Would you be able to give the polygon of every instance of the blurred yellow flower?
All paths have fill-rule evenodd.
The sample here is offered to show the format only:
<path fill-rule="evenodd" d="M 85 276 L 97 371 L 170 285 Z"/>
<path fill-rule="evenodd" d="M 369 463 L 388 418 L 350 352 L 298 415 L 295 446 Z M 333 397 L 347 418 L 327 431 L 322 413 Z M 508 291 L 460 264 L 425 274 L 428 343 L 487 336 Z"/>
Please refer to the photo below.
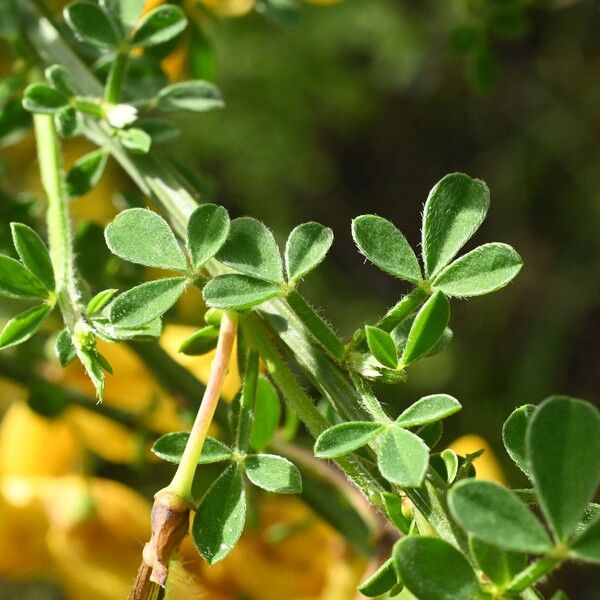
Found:
<path fill-rule="evenodd" d="M 208 600 L 234 600 L 243 596 L 253 600 L 346 600 L 354 596 L 356 587 L 366 567 L 366 561 L 352 552 L 343 539 L 300 501 L 293 498 L 263 496 L 259 502 L 260 520 L 258 528 L 248 528 L 230 555 L 217 565 L 210 567 L 199 557 L 189 538 L 183 543 L 180 563 L 173 568 L 170 576 L 166 600 L 193 600 L 201 598 Z M 274 530 L 283 531 L 283 535 L 273 536 Z"/>
<path fill-rule="evenodd" d="M 460 437 L 448 446 L 458 454 L 464 456 L 482 449 L 484 450 L 483 454 L 473 461 L 476 471 L 476 478 L 478 479 L 494 481 L 502 484 L 506 484 L 505 477 L 502 468 L 491 447 L 484 438 L 474 434 L 469 434 Z"/>

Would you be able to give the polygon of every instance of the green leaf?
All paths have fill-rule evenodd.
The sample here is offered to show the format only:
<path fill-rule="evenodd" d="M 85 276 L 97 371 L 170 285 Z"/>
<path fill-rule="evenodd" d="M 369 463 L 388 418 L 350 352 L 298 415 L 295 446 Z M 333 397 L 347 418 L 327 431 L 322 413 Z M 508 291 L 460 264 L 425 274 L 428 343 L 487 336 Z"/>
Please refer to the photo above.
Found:
<path fill-rule="evenodd" d="M 90 349 L 78 347 L 77 356 L 83 365 L 88 376 L 91 380 L 95 388 L 97 397 L 100 402 L 103 401 L 105 388 L 105 377 L 99 353 L 97 352 L 95 348 Z"/>
<path fill-rule="evenodd" d="M 425 204 L 422 231 L 422 245 L 426 276 L 431 279 L 445 266 L 449 263 L 461 248 L 472 236 L 484 220 L 489 206 L 490 198 L 489 189 L 485 183 L 461 173 L 454 173 L 444 177 L 433 187 Z"/>
<path fill-rule="evenodd" d="M 100 4 L 104 7 L 104 9 L 121 23 L 125 29 L 131 29 L 138 21 L 144 5 L 144 0 L 100 0 Z"/>
<path fill-rule="evenodd" d="M 114 48 L 120 43 L 120 35 L 105 11 L 97 4 L 85 1 L 79 1 L 71 4 L 64 9 L 63 13 L 65 20 L 77 37 L 83 41 L 100 48 Z"/>
<path fill-rule="evenodd" d="M 420 536 L 408 536 L 399 541 L 394 548 L 393 555 L 398 573 L 405 586 L 420 600 L 476 600 L 480 593 L 480 586 L 477 578 L 471 566 L 463 554 L 453 546 L 439 538 Z"/>
<path fill-rule="evenodd" d="M 314 446 L 315 456 L 319 458 L 334 458 L 348 454 L 369 443 L 383 428 L 382 424 L 371 422 L 357 422 L 348 422 L 335 425 L 324 431 L 317 439 Z"/>
<path fill-rule="evenodd" d="M 262 375 L 258 377 L 254 409 L 254 417 L 250 437 L 250 443 L 251 447 L 257 450 L 262 451 L 270 444 L 273 437 L 278 428 L 281 416 L 281 403 L 276 390 L 270 381 Z"/>
<path fill-rule="evenodd" d="M 436 421 L 419 428 L 416 433 L 426 444 L 430 449 L 434 447 L 440 440 L 442 436 L 443 432 L 443 421 Z"/>
<path fill-rule="evenodd" d="M 163 88 L 157 95 L 156 105 L 158 109 L 164 112 L 178 112 L 183 111 L 202 112 L 224 107 L 224 103 L 219 90 L 214 84 L 206 81 L 195 80 L 176 83 Z"/>
<path fill-rule="evenodd" d="M 227 238 L 230 228 L 230 220 L 227 212 L 223 207 L 212 204 L 205 204 L 196 209 L 190 217 L 187 228 L 187 246 L 193 261 L 194 268 L 198 268 L 215 255 L 221 249 Z"/>
<path fill-rule="evenodd" d="M 32 113 L 51 114 L 68 105 L 68 97 L 48 85 L 40 83 L 33 83 L 25 89 L 22 103 L 24 108 Z"/>
<path fill-rule="evenodd" d="M 542 525 L 525 504 L 509 490 L 493 482 L 469 479 L 459 482 L 451 488 L 448 497 L 450 511 L 461 527 L 469 533 L 485 542 L 508 551 L 535 553 L 543 553 L 550 549 L 552 544 Z"/>
<path fill-rule="evenodd" d="M 60 136 L 63 138 L 67 138 L 81 133 L 82 129 L 82 124 L 80 116 L 74 108 L 70 106 L 66 106 L 59 109 L 54 113 L 55 124 Z"/>
<path fill-rule="evenodd" d="M 172 270 L 187 271 L 187 263 L 178 243 L 171 229 L 165 220 L 157 214 L 149 210 L 141 208 L 133 208 L 122 212 L 106 227 L 105 234 L 106 242 L 109 248 L 114 254 L 127 261 L 141 265 Z"/>
<path fill-rule="evenodd" d="M 417 259 L 412 249 L 403 234 L 389 221 L 376 215 L 362 215 L 352 221 L 352 232 L 353 238 L 360 251 L 369 261 L 382 270 L 394 276 L 417 284 L 422 278 L 421 270 Z"/>
<path fill-rule="evenodd" d="M 398 357 L 396 347 L 394 341 L 390 335 L 384 331 L 375 327 L 366 325 L 365 328 L 367 343 L 370 351 L 377 361 L 381 363 L 382 365 L 391 369 L 396 369 L 398 365 Z"/>
<path fill-rule="evenodd" d="M 459 464 L 459 460 L 457 454 L 453 450 L 449 449 L 444 449 L 440 454 L 445 466 L 446 470 L 446 479 L 449 484 L 453 483 L 456 477 L 458 470 Z"/>
<path fill-rule="evenodd" d="M 436 290 L 420 309 L 409 332 L 408 337 L 401 359 L 401 365 L 408 365 L 429 352 L 440 338 L 445 330 L 450 317 L 450 306 L 448 300 L 444 294 Z"/>
<path fill-rule="evenodd" d="M 86 309 L 86 314 L 91 316 L 100 312 L 111 300 L 117 292 L 117 289 L 106 289 L 96 294 L 88 303 Z"/>
<path fill-rule="evenodd" d="M 53 308 L 46 304 L 41 304 L 25 311 L 9 320 L 0 333 L 0 349 L 16 345 L 21 343 L 27 340 L 35 334 Z"/>
<path fill-rule="evenodd" d="M 151 449 L 154 454 L 165 461 L 177 464 L 180 462 L 190 434 L 186 432 L 173 432 L 164 435 L 155 442 Z M 232 459 L 232 451 L 224 444 L 218 440 L 211 437 L 207 437 L 204 442 L 200 458 L 198 464 L 211 464 Z"/>
<path fill-rule="evenodd" d="M 296 227 L 290 234 L 286 242 L 285 255 L 285 264 L 289 284 L 297 282 L 318 266 L 324 259 L 333 242 L 333 233 L 331 229 L 315 222 L 307 222 Z"/>
<path fill-rule="evenodd" d="M 530 471 L 527 460 L 526 449 L 526 433 L 529 422 L 536 408 L 534 405 L 529 404 L 517 408 L 509 417 L 504 424 L 502 431 L 503 443 L 509 455 L 519 468 L 530 478 Z"/>
<path fill-rule="evenodd" d="M 131 43 L 135 46 L 148 47 L 158 45 L 170 40 L 183 31 L 187 25 L 187 20 L 184 13 L 179 7 L 172 5 L 164 5 L 156 8 L 142 18 L 131 39 Z"/>
<path fill-rule="evenodd" d="M 242 217 L 232 220 L 229 236 L 225 244 L 217 254 L 217 258 L 224 263 L 242 273 L 263 280 L 278 284 L 283 283 L 283 268 L 280 253 L 272 233 L 263 223 L 250 217 Z"/>
<path fill-rule="evenodd" d="M 93 188 L 99 181 L 102 175 L 108 159 L 108 153 L 105 149 L 101 148 L 89 153 L 77 160 L 67 174 L 65 180 L 68 195 L 73 198 L 81 196 L 85 194 Z"/>
<path fill-rule="evenodd" d="M 401 353 L 405 348 L 409 333 L 416 315 L 405 319 L 390 332 L 398 350 Z M 438 340 L 431 348 L 424 357 L 432 356 L 444 350 L 452 340 L 453 336 L 452 330 L 447 326 Z"/>
<path fill-rule="evenodd" d="M 194 519 L 192 529 L 192 536 L 196 547 L 202 556 L 212 565 L 224 558 L 233 548 L 237 542 L 243 530 L 246 510 L 246 499 L 243 479 L 239 465 L 231 465 L 224 471 L 212 485 L 204 497 Z"/>
<path fill-rule="evenodd" d="M 48 293 L 40 281 L 27 269 L 18 261 L 10 257 L 4 255 L 0 255 L 0 295 L 17 298 L 40 298 L 45 299 Z"/>
<path fill-rule="evenodd" d="M 470 551 L 478 566 L 488 578 L 491 582 L 504 589 L 510 584 L 514 577 L 526 567 L 527 563 L 527 555 L 519 553 L 509 552 L 505 552 L 474 537 L 469 537 L 469 544 Z"/>
<path fill-rule="evenodd" d="M 207 305 L 214 308 L 240 310 L 248 309 L 279 295 L 281 291 L 279 286 L 269 282 L 244 275 L 227 274 L 216 277 L 208 282 L 203 290 L 203 296 Z"/>
<path fill-rule="evenodd" d="M 124 147 L 134 153 L 141 154 L 145 154 L 149 152 L 152 142 L 150 135 L 140 128 L 130 128 L 117 130 L 119 138 Z"/>
<path fill-rule="evenodd" d="M 67 366 L 77 358 L 76 348 L 75 347 L 71 335 L 66 328 L 61 330 L 56 339 L 55 346 L 55 351 L 58 358 L 59 362 L 63 368 Z"/>
<path fill-rule="evenodd" d="M 460 403 L 454 398 L 446 394 L 434 394 L 422 398 L 402 412 L 396 421 L 396 424 L 402 427 L 412 427 L 429 423 L 445 418 L 457 412 L 461 409 Z"/>
<path fill-rule="evenodd" d="M 377 453 L 379 470 L 387 480 L 403 487 L 419 487 L 423 482 L 429 462 L 429 449 L 420 437 L 405 429 L 396 426 L 392 426 L 385 429 L 380 438 Z"/>
<path fill-rule="evenodd" d="M 151 137 L 153 144 L 161 144 L 168 143 L 178 138 L 181 134 L 181 130 L 170 121 L 162 119 L 152 118 L 145 118 L 137 121 L 137 127 L 141 129 Z"/>
<path fill-rule="evenodd" d="M 529 423 L 526 439 L 527 453 L 533 481 L 543 511 L 558 540 L 566 540 L 581 517 L 600 484 L 600 414 L 592 405 L 584 401 L 562 396 L 554 396 L 545 400 L 534 413 Z"/>
<path fill-rule="evenodd" d="M 172 307 L 184 291 L 188 283 L 186 277 L 176 277 L 156 280 L 144 283 L 125 292 L 116 298 L 111 306 L 110 318 L 113 323 L 122 327 L 135 327 L 143 325 L 164 314 L 168 309 Z"/>
<path fill-rule="evenodd" d="M 282 494 L 299 494 L 302 490 L 302 480 L 300 472 L 295 465 L 288 460 L 279 456 L 267 454 L 258 454 L 256 455 L 249 455 L 245 458 L 244 462 L 246 474 L 251 482 L 258 487 L 267 491 Z"/>
<path fill-rule="evenodd" d="M 407 534 L 409 533 L 412 520 L 404 516 L 402 499 L 398 495 L 384 491 L 381 495 L 387 514 L 391 521 L 402 533 Z"/>
<path fill-rule="evenodd" d="M 380 596 L 393 588 L 398 583 L 398 579 L 393 556 L 382 565 L 365 581 L 358 586 L 358 591 L 363 595 L 369 597 L 375 597 Z"/>
<path fill-rule="evenodd" d="M 483 295 L 493 292 L 507 285 L 518 273 L 522 266 L 522 261 L 519 255 L 511 246 L 500 243 L 489 243 L 478 247 L 455 261 L 438 274 L 432 283 L 435 288 L 452 297 L 467 297 Z"/>
<path fill-rule="evenodd" d="M 68 71 L 62 65 L 54 64 L 47 68 L 44 73 L 46 78 L 56 90 L 68 97 L 75 95 L 75 91 Z"/>
<path fill-rule="evenodd" d="M 31 228 L 21 223 L 10 223 L 13 242 L 16 250 L 23 264 L 44 286 L 49 291 L 54 291 L 56 285 L 53 268 L 47 247 L 35 231 Z"/>
<path fill-rule="evenodd" d="M 196 356 L 206 354 L 216 348 L 219 335 L 219 328 L 212 326 L 206 326 L 197 331 L 182 342 L 178 351 L 189 356 Z"/>
<path fill-rule="evenodd" d="M 600 563 L 600 511 L 596 511 L 595 518 L 592 522 L 588 524 L 583 533 L 579 535 L 571 546 L 570 555 L 577 559 L 593 563 Z"/>

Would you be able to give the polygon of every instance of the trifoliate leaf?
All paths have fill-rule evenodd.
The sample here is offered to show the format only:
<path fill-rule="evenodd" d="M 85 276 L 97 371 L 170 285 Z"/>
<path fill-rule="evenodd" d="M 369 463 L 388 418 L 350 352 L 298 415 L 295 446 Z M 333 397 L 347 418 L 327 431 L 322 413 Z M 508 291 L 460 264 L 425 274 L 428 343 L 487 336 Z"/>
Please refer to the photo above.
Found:
<path fill-rule="evenodd" d="M 372 326 L 366 325 L 365 330 L 367 343 L 371 353 L 380 364 L 391 369 L 396 369 L 398 365 L 398 359 L 397 350 L 393 339 L 389 334 L 382 330 Z"/>
<path fill-rule="evenodd" d="M 230 220 L 227 212 L 223 207 L 212 204 L 205 204 L 196 209 L 190 217 L 187 228 L 187 246 L 193 261 L 194 268 L 199 268 L 219 251 L 227 239 L 230 229 Z"/>
<path fill-rule="evenodd" d="M 85 1 L 78 1 L 69 5 L 64 9 L 63 13 L 65 20 L 78 38 L 83 41 L 100 48 L 114 48 L 120 43 L 120 33 L 113 24 L 111 20 L 103 9 L 96 3 Z"/>
<path fill-rule="evenodd" d="M 232 220 L 229 236 L 226 242 L 217 254 L 217 258 L 222 262 L 242 273 L 266 281 L 279 284 L 284 282 L 282 261 L 276 242 L 270 230 L 261 222 L 250 217 L 243 217 Z"/>
<path fill-rule="evenodd" d="M 244 310 L 262 303 L 280 294 L 281 290 L 279 286 L 269 282 L 244 275 L 227 274 L 216 277 L 207 283 L 203 290 L 203 297 L 208 306 L 221 309 Z"/>
<path fill-rule="evenodd" d="M 166 112 L 179 112 L 183 111 L 202 112 L 224 107 L 224 104 L 219 89 L 213 84 L 207 81 L 193 80 L 173 84 L 164 88 L 158 93 L 156 101 L 157 109 Z"/>
<path fill-rule="evenodd" d="M 247 476 L 253 484 L 267 491 L 282 494 L 296 494 L 302 492 L 302 479 L 299 471 L 295 465 L 288 460 L 280 456 L 265 454 L 247 455 L 244 461 Z"/>
<path fill-rule="evenodd" d="M 81 196 L 85 194 L 93 188 L 99 181 L 103 173 L 108 157 L 108 152 L 102 148 L 91 152 L 78 159 L 66 175 L 65 182 L 69 196 L 73 198 Z"/>
<path fill-rule="evenodd" d="M 390 221 L 375 215 L 362 215 L 352 221 L 352 235 L 361 253 L 365 255 L 369 261 L 382 270 L 394 276 L 417 284 L 422 278 L 420 266 L 414 252 L 401 232 Z"/>
<path fill-rule="evenodd" d="M 418 598 L 422 600 L 474 600 L 478 598 L 481 590 L 478 580 L 471 566 L 465 556 L 453 546 L 439 538 L 420 536 L 408 536 L 399 541 L 394 548 L 393 555 L 398 573 L 405 586 Z"/>
<path fill-rule="evenodd" d="M 528 404 L 517 408 L 509 417 L 506 421 L 503 426 L 502 434 L 504 445 L 509 455 L 521 470 L 529 477 L 530 471 L 527 461 L 526 448 L 526 433 L 529 421 L 535 410 L 536 406 Z"/>
<path fill-rule="evenodd" d="M 154 454 L 165 461 L 177 464 L 180 462 L 190 434 L 186 432 L 173 432 L 164 435 L 155 442 L 151 449 Z M 204 442 L 202 449 L 201 456 L 198 464 L 210 464 L 230 460 L 232 456 L 232 451 L 224 444 L 218 440 L 211 437 L 207 437 Z"/>
<path fill-rule="evenodd" d="M 403 487 L 419 487 L 422 483 L 426 473 L 429 462 L 429 449 L 421 438 L 407 430 L 397 426 L 392 426 L 385 429 L 379 439 L 379 446 L 377 450 L 378 464 L 381 474 L 389 481 Z"/>
<path fill-rule="evenodd" d="M 447 265 L 462 247 L 472 236 L 484 220 L 489 206 L 489 190 L 483 181 L 473 179 L 462 173 L 455 173 L 446 176 L 439 181 L 430 192 L 424 208 L 422 232 L 422 245 L 426 276 L 430 278 L 436 275 L 443 267 Z"/>
<path fill-rule="evenodd" d="M 432 282 L 433 288 L 441 290 L 450 297 L 466 297 L 484 295 L 495 291 L 507 285 L 518 273 L 522 266 L 522 261 L 519 255 L 511 246 L 500 243 L 492 243 L 482 245 L 456 260 L 439 273 Z"/>
<path fill-rule="evenodd" d="M 448 323 L 450 314 L 450 307 L 447 297 L 441 292 L 436 290 L 422 307 L 417 314 L 409 332 L 405 347 L 400 361 L 402 365 L 408 365 L 429 352 L 438 341 L 444 332 Z"/>
<path fill-rule="evenodd" d="M 33 307 L 9 320 L 0 333 L 0 349 L 16 345 L 21 343 L 27 340 L 35 334 L 51 311 L 52 307 L 46 304 Z"/>
<path fill-rule="evenodd" d="M 62 93 L 47 85 L 40 83 L 35 83 L 30 85 L 25 89 L 22 103 L 24 108 L 29 112 L 43 114 L 52 114 L 68 105 L 68 97 Z"/>
<path fill-rule="evenodd" d="M 569 537 L 600 485 L 600 414 L 597 409 L 587 402 L 563 396 L 554 396 L 545 400 L 534 413 L 529 422 L 526 438 L 528 462 L 536 491 L 543 511 L 557 539 L 563 541 Z"/>
<path fill-rule="evenodd" d="M 110 316 L 112 323 L 124 327 L 135 327 L 143 325 L 161 316 L 174 305 L 186 288 L 188 281 L 185 277 L 174 277 L 147 282 L 131 289 L 118 296 L 111 305 Z"/>
<path fill-rule="evenodd" d="M 187 19 L 182 11 L 179 7 L 172 5 L 163 5 L 156 8 L 143 17 L 132 36 L 131 43 L 135 46 L 148 47 L 158 45 L 170 40 L 183 31 L 187 25 Z"/>
<path fill-rule="evenodd" d="M 314 446 L 315 455 L 319 458 L 334 458 L 348 454 L 369 443 L 383 428 L 382 424 L 371 422 L 360 422 L 347 422 L 332 426 L 323 432 L 317 439 Z"/>
<path fill-rule="evenodd" d="M 542 525 L 525 504 L 509 490 L 493 482 L 468 479 L 458 483 L 451 488 L 448 499 L 451 512 L 462 528 L 472 535 L 485 542 L 505 550 L 532 553 L 543 553 L 550 549 L 552 544 Z"/>
<path fill-rule="evenodd" d="M 192 535 L 196 548 L 211 566 L 226 557 L 236 544 L 243 530 L 246 511 L 246 501 L 244 483 L 240 467 L 236 465 L 230 465 L 214 482 L 205 495 L 193 521 Z"/>
<path fill-rule="evenodd" d="M 294 283 L 301 279 L 320 264 L 324 259 L 333 241 L 333 231 L 316 222 L 309 222 L 297 226 L 290 234 L 287 241 L 285 251 L 285 261 L 288 283 Z"/>
<path fill-rule="evenodd" d="M 179 271 L 186 271 L 187 265 L 184 255 L 171 229 L 165 220 L 157 214 L 149 210 L 141 208 L 133 208 L 121 212 L 105 229 L 105 239 L 110 250 L 122 259 L 141 265 Z"/>
<path fill-rule="evenodd" d="M 49 291 L 54 291 L 56 285 L 53 268 L 47 247 L 35 231 L 26 225 L 19 223 L 11 223 L 11 230 L 13 242 L 19 256 L 23 264 L 44 286 Z"/>
<path fill-rule="evenodd" d="M 4 255 L 0 255 L 0 295 L 17 298 L 40 298 L 45 299 L 48 293 L 43 284 L 27 269 L 18 261 L 10 257 Z"/>
<path fill-rule="evenodd" d="M 406 409 L 396 420 L 396 424 L 403 427 L 412 427 L 429 423 L 445 418 L 457 412 L 461 409 L 460 403 L 454 398 L 446 394 L 434 394 L 422 398 Z"/>

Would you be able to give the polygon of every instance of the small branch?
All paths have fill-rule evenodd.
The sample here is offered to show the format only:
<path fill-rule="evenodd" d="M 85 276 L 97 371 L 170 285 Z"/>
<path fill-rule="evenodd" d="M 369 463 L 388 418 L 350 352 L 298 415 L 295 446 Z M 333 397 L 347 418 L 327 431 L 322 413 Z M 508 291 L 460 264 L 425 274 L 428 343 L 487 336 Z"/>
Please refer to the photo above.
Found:
<path fill-rule="evenodd" d="M 183 454 L 174 478 L 166 490 L 178 496 L 193 506 L 194 500 L 192 494 L 192 483 L 201 454 L 203 446 L 217 406 L 227 371 L 237 331 L 237 314 L 228 311 L 222 316 L 218 344 L 212 364 L 211 371 L 204 395 Z"/>
<path fill-rule="evenodd" d="M 120 100 L 121 92 L 126 72 L 129 55 L 129 47 L 124 48 L 119 50 L 114 60 L 111 65 L 110 71 L 107 80 L 105 90 L 105 102 L 112 104 L 117 104 Z"/>
<path fill-rule="evenodd" d="M 245 453 L 248 449 L 250 442 L 250 437 L 253 420 L 253 413 L 256 396 L 259 366 L 259 356 L 256 350 L 251 349 L 248 353 L 246 363 L 244 380 L 244 384 L 240 401 L 239 417 L 236 436 L 236 449 L 240 452 Z"/>

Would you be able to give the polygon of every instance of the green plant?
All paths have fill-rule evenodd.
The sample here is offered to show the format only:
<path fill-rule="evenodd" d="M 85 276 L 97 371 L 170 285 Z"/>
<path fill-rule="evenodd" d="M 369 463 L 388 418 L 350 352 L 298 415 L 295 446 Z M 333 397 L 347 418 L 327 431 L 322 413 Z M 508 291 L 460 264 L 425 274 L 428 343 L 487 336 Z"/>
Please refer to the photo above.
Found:
<path fill-rule="evenodd" d="M 95 345 L 98 338 L 112 342 L 158 339 L 163 317 L 188 287 L 196 287 L 210 310 L 205 314 L 206 326 L 183 343 L 181 350 L 192 355 L 216 350 L 211 373 L 191 432 L 173 432 L 156 440 L 154 454 L 178 466 L 171 483 L 155 495 L 152 537 L 143 551 L 143 565 L 131 598 L 149 597 L 168 582 L 169 563 L 188 530 L 189 511 L 196 510 L 191 531 L 197 549 L 211 565 L 223 558 L 237 542 L 245 523 L 247 485 L 275 493 L 294 494 L 302 491 L 302 472 L 286 457 L 264 451 L 278 444 L 274 437 L 280 409 L 272 383 L 279 389 L 289 411 L 296 415 L 315 439 L 314 456 L 333 460 L 375 508 L 388 518 L 400 534 L 391 556 L 360 589 L 364 595 L 442 600 L 539 597 L 537 582 L 568 559 L 600 562 L 600 506 L 591 503 L 600 483 L 600 415 L 590 404 L 567 397 L 550 397 L 539 405 L 517 408 L 503 427 L 506 450 L 532 483 L 531 489 L 514 491 L 474 479 L 473 456 L 460 457 L 448 449 L 436 450 L 443 421 L 461 408 L 457 399 L 443 393 L 422 397 L 392 420 L 371 389 L 371 382 L 402 383 L 415 363 L 443 350 L 450 341 L 450 300 L 495 292 L 511 282 L 522 267 L 520 256 L 509 245 L 489 242 L 455 258 L 483 222 L 490 204 L 486 184 L 461 173 L 447 175 L 433 187 L 423 210 L 421 262 L 396 225 L 377 215 L 359 215 L 351 225 L 357 249 L 375 266 L 413 288 L 375 324 L 363 326 L 345 343 L 297 291 L 298 283 L 323 261 L 334 239 L 330 229 L 312 221 L 298 226 L 289 235 L 283 256 L 267 226 L 250 216 L 230 220 L 225 208 L 212 204 L 196 205 L 193 187 L 179 168 L 152 155 L 153 147 L 177 131 L 163 115 L 182 110 L 199 112 L 223 106 L 219 91 L 209 82 L 193 81 L 161 86 L 153 95 L 136 97 L 126 85 L 131 48 L 168 45 L 185 27 L 185 16 L 176 6 L 161 6 L 138 22 L 141 3 L 131 0 L 74 3 L 65 10 L 65 20 L 77 39 L 90 45 L 102 86 L 35 2 L 20 0 L 12 13 L 18 26 L 8 35 L 34 81 L 23 92 L 23 107 L 33 114 L 41 176 L 47 198 L 48 250 L 36 232 L 24 224 L 12 224 L 13 243 L 20 260 L 0 256 L 0 292 L 6 296 L 43 301 L 9 321 L 0 335 L 0 346 L 8 347 L 30 339 L 55 307 L 61 312 L 64 327 L 56 339 L 56 352 L 62 365 L 80 359 L 102 399 L 105 373 L 112 369 Z M 170 224 L 155 212 L 139 207 L 123 210 L 105 229 L 106 246 L 123 261 L 170 272 L 121 292 L 113 287 L 88 295 L 76 268 L 68 202 L 97 184 L 109 155 L 116 159 L 145 194 L 153 197 Z M 233 433 L 227 444 L 208 436 L 235 341 L 244 381 L 240 397 L 229 410 Z M 60 137 L 83 134 L 99 147 L 80 159 L 66 176 L 62 172 Z M 195 496 L 194 481 L 199 464 L 226 463 L 202 499 Z M 301 371 L 331 406 L 320 411 L 294 376 Z M 530 504 L 540 506 L 546 527 L 531 510 Z M 262 363 L 269 377 L 259 374 Z"/>

